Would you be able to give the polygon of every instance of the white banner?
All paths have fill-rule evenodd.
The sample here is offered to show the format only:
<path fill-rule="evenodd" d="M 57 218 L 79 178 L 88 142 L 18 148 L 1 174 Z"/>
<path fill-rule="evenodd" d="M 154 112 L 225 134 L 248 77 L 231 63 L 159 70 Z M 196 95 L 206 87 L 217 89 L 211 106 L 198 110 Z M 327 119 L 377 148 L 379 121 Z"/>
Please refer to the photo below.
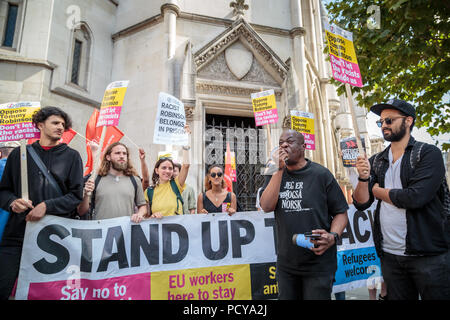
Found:
<path fill-rule="evenodd" d="M 160 219 L 150 219 L 137 224 L 131 222 L 129 217 L 95 221 L 72 220 L 48 215 L 38 222 L 27 223 L 23 248 L 16 299 L 90 300 L 95 299 L 138 299 L 142 300 L 159 299 L 200 299 L 204 300 L 227 299 L 276 299 L 278 292 L 276 281 L 276 256 L 274 236 L 275 220 L 273 213 L 264 214 L 260 212 L 240 212 L 230 217 L 226 213 L 173 216 Z M 379 263 L 373 246 L 371 226 L 373 208 L 363 212 L 356 211 L 352 205 L 349 211 L 349 224 L 343 234 L 342 245 L 338 245 L 338 268 L 334 293 L 368 285 L 370 281 L 374 281 Z"/>

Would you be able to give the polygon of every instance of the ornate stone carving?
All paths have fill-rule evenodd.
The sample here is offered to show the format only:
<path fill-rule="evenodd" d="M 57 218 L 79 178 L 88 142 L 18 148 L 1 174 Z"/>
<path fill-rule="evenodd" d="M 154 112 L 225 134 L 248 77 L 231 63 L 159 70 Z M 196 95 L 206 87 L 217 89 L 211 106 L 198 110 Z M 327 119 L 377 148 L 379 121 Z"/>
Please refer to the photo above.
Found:
<path fill-rule="evenodd" d="M 196 87 L 196 92 L 206 94 L 215 94 L 229 96 L 244 96 L 249 97 L 251 93 L 259 92 L 261 90 L 257 89 L 247 88 L 232 86 L 219 85 L 208 83 L 201 82 L 197 82 Z M 282 93 L 281 89 L 275 91 L 276 100 L 280 100 Z"/>
<path fill-rule="evenodd" d="M 287 74 L 288 67 L 269 49 L 264 45 L 262 41 L 245 21 L 241 19 L 228 30 L 216 39 L 218 40 L 214 40 L 196 53 L 195 58 L 195 62 L 198 71 L 207 64 L 229 46 L 240 38 L 244 39 L 264 60 L 266 64 L 275 70 L 282 80 L 284 80 Z"/>
<path fill-rule="evenodd" d="M 286 115 L 283 120 L 282 128 L 285 129 L 290 129 L 291 127 L 291 117 L 290 115 Z"/>
<path fill-rule="evenodd" d="M 244 10 L 248 10 L 249 8 L 249 7 L 246 3 L 245 5 L 245 0 L 238 0 L 230 3 L 230 7 L 234 8 L 234 9 L 233 13 L 239 17 L 244 15 Z"/>

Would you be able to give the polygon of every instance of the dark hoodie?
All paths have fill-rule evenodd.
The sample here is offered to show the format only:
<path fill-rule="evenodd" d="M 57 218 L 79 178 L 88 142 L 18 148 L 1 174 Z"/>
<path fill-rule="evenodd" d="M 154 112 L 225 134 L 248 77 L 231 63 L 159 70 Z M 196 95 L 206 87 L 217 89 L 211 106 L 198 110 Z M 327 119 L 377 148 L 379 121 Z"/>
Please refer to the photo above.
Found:
<path fill-rule="evenodd" d="M 45 200 L 46 206 L 46 214 L 57 215 L 61 217 L 73 218 L 75 214 L 77 205 L 81 202 L 83 193 L 83 180 L 82 161 L 78 152 L 64 144 L 60 144 L 46 151 L 42 148 L 38 142 L 34 142 L 32 146 L 55 179 L 63 192 L 64 196 L 57 197 L 47 181 L 28 152 L 27 159 L 29 197 L 34 207 Z M 0 185 L 0 207 L 11 212 L 7 225 L 6 225 L 1 243 L 2 246 L 22 246 L 26 223 L 25 218 L 29 210 L 19 214 L 11 211 L 10 206 L 13 201 L 21 196 L 20 147 L 14 149 L 8 158 Z"/>

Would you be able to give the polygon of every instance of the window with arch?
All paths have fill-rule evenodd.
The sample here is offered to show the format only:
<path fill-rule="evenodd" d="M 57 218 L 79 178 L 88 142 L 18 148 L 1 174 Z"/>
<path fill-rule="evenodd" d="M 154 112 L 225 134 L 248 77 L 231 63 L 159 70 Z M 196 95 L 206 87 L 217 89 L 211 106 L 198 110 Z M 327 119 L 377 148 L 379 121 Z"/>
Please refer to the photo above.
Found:
<path fill-rule="evenodd" d="M 70 60 L 68 71 L 68 79 L 69 83 L 74 84 L 87 90 L 88 83 L 89 67 L 92 39 L 91 34 L 88 28 L 85 24 L 79 24 L 73 31 L 73 36 L 72 38 Z"/>

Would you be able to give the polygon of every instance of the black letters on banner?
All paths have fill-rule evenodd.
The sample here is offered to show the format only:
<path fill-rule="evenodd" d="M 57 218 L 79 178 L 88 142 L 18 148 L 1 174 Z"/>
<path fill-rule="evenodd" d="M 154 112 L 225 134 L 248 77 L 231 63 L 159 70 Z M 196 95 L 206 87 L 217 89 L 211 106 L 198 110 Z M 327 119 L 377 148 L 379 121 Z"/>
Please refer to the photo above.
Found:
<path fill-rule="evenodd" d="M 63 239 L 70 235 L 70 233 L 67 229 L 62 226 L 54 224 L 55 225 L 49 225 L 43 228 L 39 233 L 37 237 L 37 244 L 40 249 L 56 257 L 56 261 L 52 263 L 47 261 L 43 258 L 33 264 L 34 268 L 39 272 L 45 274 L 53 274 L 62 271 L 66 267 L 70 260 L 70 254 L 68 250 L 62 245 L 50 239 L 50 235 L 55 235 L 62 239 Z"/>
<path fill-rule="evenodd" d="M 176 263 L 184 259 L 187 254 L 189 246 L 189 240 L 187 230 L 182 226 L 178 224 L 163 224 L 162 227 L 163 249 L 163 263 L 165 264 Z M 179 247 L 178 252 L 174 253 L 172 251 L 172 233 L 178 234 L 179 242 Z M 182 239 L 186 239 L 186 241 L 182 241 Z"/>
<path fill-rule="evenodd" d="M 76 238 L 80 238 L 82 242 L 81 258 L 80 265 L 80 272 L 92 272 L 92 240 L 97 239 L 102 237 L 102 229 L 78 229 L 72 228 L 72 237 Z"/>
<path fill-rule="evenodd" d="M 232 220 L 231 223 L 232 250 L 232 258 L 241 258 L 242 256 L 241 246 L 251 243 L 254 239 L 255 235 L 255 229 L 253 225 L 250 221 L 246 220 Z M 240 236 L 240 229 L 245 229 L 246 232 L 244 236 Z"/>
<path fill-rule="evenodd" d="M 370 231 L 366 230 L 364 234 L 365 235 L 361 235 L 359 225 L 359 218 L 362 218 L 364 221 L 368 219 L 364 211 L 359 211 L 359 210 L 354 213 L 353 222 L 353 224 L 355 232 L 355 235 L 359 242 L 367 242 L 370 237 Z"/>
<path fill-rule="evenodd" d="M 277 255 L 277 238 L 275 224 L 275 218 L 266 218 L 265 220 L 264 218 L 265 227 L 272 227 L 273 231 L 274 242 L 275 248 L 275 252 Z"/>
<path fill-rule="evenodd" d="M 159 226 L 156 224 L 150 224 L 149 229 L 150 241 L 148 242 L 146 237 L 140 225 L 131 225 L 131 267 L 135 267 L 140 266 L 140 254 L 141 248 L 144 253 L 150 265 L 155 265 L 159 263 Z"/>
<path fill-rule="evenodd" d="M 212 249 L 211 236 L 211 222 L 202 222 L 202 246 L 203 252 L 206 258 L 210 260 L 218 260 L 222 259 L 227 255 L 229 247 L 228 240 L 228 234 L 227 221 L 218 221 L 219 235 L 219 249 L 215 251 Z"/>
<path fill-rule="evenodd" d="M 114 261 L 118 261 L 119 267 L 120 269 L 129 267 L 126 254 L 125 245 L 122 229 L 119 225 L 108 229 L 100 263 L 97 272 L 102 272 L 106 271 L 110 262 Z M 113 253 L 112 254 L 113 244 L 116 241 L 117 252 Z"/>

